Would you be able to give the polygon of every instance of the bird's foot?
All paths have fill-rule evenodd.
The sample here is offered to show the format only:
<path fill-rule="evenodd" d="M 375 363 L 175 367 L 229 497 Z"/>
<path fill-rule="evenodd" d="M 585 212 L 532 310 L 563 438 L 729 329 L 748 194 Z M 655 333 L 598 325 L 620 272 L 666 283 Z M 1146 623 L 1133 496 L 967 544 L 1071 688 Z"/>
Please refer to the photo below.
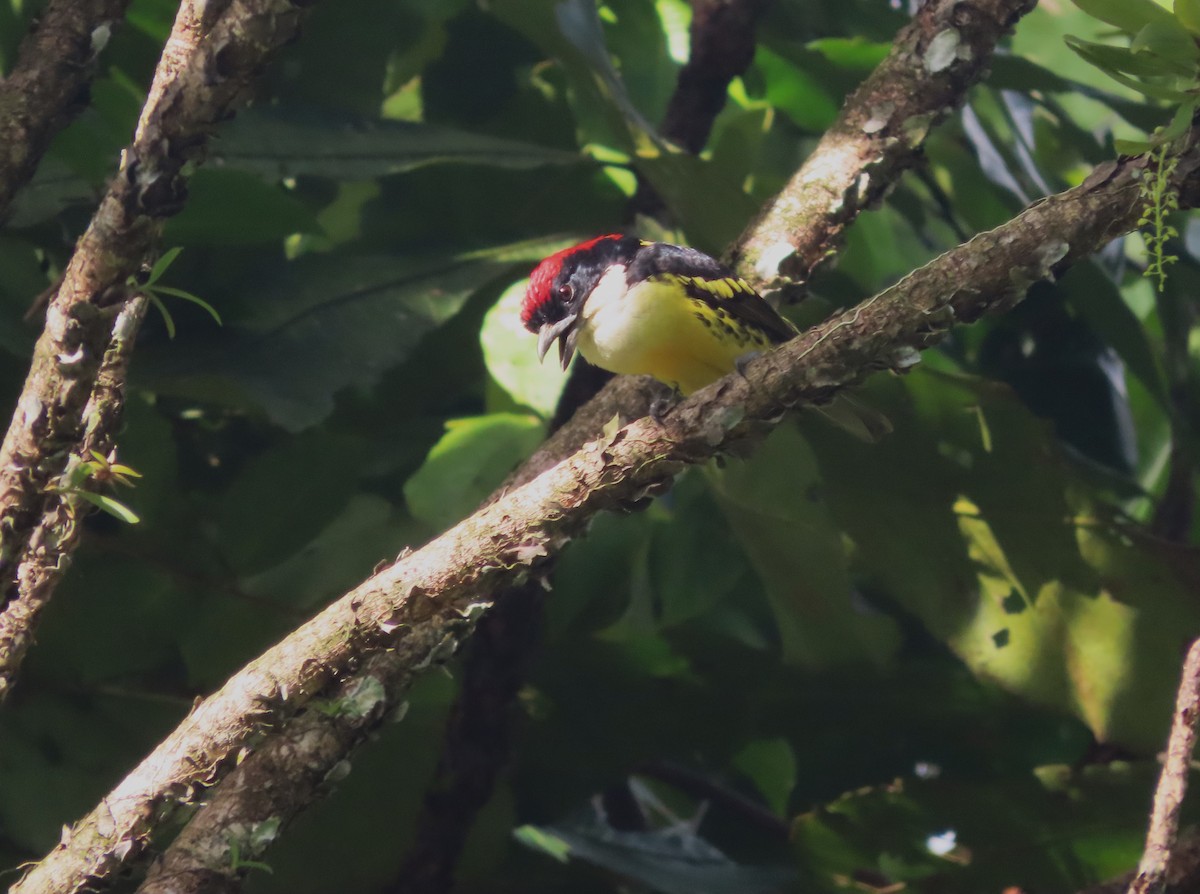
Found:
<path fill-rule="evenodd" d="M 743 379 L 747 378 L 746 373 L 746 369 L 750 363 L 762 355 L 761 351 L 751 351 L 737 357 L 734 362 L 735 368 L 738 373 Z"/>
<path fill-rule="evenodd" d="M 653 420 L 663 426 L 666 414 L 676 406 L 683 398 L 682 393 L 677 386 L 672 386 L 668 392 L 657 397 L 652 400 L 649 407 L 649 414 Z"/>

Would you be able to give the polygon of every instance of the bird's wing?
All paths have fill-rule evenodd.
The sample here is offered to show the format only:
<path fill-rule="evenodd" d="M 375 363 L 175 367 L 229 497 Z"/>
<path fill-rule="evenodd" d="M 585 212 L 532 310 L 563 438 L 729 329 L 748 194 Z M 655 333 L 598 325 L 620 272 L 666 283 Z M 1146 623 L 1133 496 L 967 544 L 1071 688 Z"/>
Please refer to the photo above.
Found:
<path fill-rule="evenodd" d="M 739 322 L 763 332 L 772 342 L 779 343 L 789 340 L 797 334 L 796 328 L 782 316 L 745 281 L 715 259 L 695 249 L 663 243 L 646 243 L 640 250 L 627 270 L 627 282 L 632 283 L 655 277 L 670 276 L 679 280 L 691 296 L 716 309 L 723 309 Z"/>

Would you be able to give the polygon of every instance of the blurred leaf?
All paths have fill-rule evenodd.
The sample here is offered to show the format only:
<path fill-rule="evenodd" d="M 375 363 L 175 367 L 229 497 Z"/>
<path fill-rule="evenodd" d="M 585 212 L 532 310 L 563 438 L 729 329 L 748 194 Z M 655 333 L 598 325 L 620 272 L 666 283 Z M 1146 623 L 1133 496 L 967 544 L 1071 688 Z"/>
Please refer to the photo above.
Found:
<path fill-rule="evenodd" d="M 568 855 L 588 862 L 667 894 L 763 894 L 775 891 L 793 876 L 788 870 L 738 865 L 686 825 L 646 832 L 619 831 L 611 827 L 602 816 L 590 811 L 563 822 L 535 827 L 522 827 L 515 832 L 519 841 L 551 855 L 561 861 Z"/>
<path fill-rule="evenodd" d="M 276 180 L 306 174 L 341 179 L 367 179 L 393 174 L 431 164 L 458 163 L 519 168 L 587 163 L 584 157 L 576 153 L 423 123 L 356 119 L 308 108 L 256 108 L 237 117 L 215 146 L 214 162 Z"/>
<path fill-rule="evenodd" d="M 88 179 L 72 171 L 63 161 L 51 156 L 44 159 L 31 182 L 18 192 L 9 211 L 5 224 L 9 228 L 22 229 L 34 226 L 54 217 L 68 207 L 93 204 L 98 200 L 97 189 Z"/>
<path fill-rule="evenodd" d="M 872 578 L 980 675 L 1035 701 L 1081 717 L 1100 739 L 1151 751 L 1159 747 L 1170 715 L 1180 647 L 1200 626 L 1200 607 L 1184 596 L 1200 558 L 1188 551 L 1173 553 L 1169 564 L 1147 554 L 1146 547 L 1094 516 L 1091 505 L 1071 505 L 1071 478 L 1035 420 L 1000 388 L 966 379 L 946 378 L 917 370 L 908 376 L 909 388 L 872 388 L 871 400 L 884 406 L 897 428 L 892 436 L 869 448 L 806 426 L 829 494 L 829 503 Z M 975 412 L 984 413 L 992 437 L 991 450 L 984 449 Z"/>
<path fill-rule="evenodd" d="M 818 891 L 854 891 L 853 878 L 867 877 L 880 887 L 897 883 L 914 892 L 976 892 L 986 890 L 1075 890 L 1109 879 L 1131 867 L 1140 855 L 1147 795 L 1157 774 L 1157 766 L 1116 764 L 1073 771 L 1066 767 L 1047 767 L 1033 775 L 968 783 L 950 778 L 928 782 L 906 781 L 851 793 L 828 805 L 798 818 L 793 828 L 796 857 Z"/>
<path fill-rule="evenodd" d="M 230 298 L 225 330 L 219 337 L 184 352 L 150 354 L 146 364 L 158 387 L 182 393 L 200 389 L 214 377 L 229 379 L 279 423 L 294 432 L 316 424 L 332 411 L 334 394 L 349 385 L 369 386 L 382 372 L 403 360 L 426 333 L 452 317 L 472 293 L 520 258 L 528 262 L 542 258 L 545 243 L 529 243 L 458 256 L 427 259 L 379 257 L 348 258 L 336 254 L 310 255 L 269 271 L 262 280 L 241 282 L 241 295 Z M 250 312 L 235 310 L 239 300 Z"/>
<path fill-rule="evenodd" d="M 869 71 L 883 61 L 891 50 L 891 44 L 886 42 L 869 41 L 861 37 L 856 36 L 851 38 L 831 37 L 814 40 L 807 44 L 807 49 L 818 53 L 836 65 L 848 68 Z"/>
<path fill-rule="evenodd" d="M 710 161 L 685 153 L 672 151 L 644 155 L 634 159 L 634 164 L 666 202 L 675 220 L 687 235 L 689 243 L 715 256 L 738 235 L 756 209 L 756 203 L 742 190 L 737 182 L 731 182 L 726 172 L 720 170 Z"/>
<path fill-rule="evenodd" d="M 1168 11 L 1151 0 L 1072 0 L 1074 4 L 1090 15 L 1116 27 L 1130 35 L 1134 35 L 1149 23 L 1172 23 L 1172 16 Z"/>
<path fill-rule="evenodd" d="M 435 530 L 441 530 L 471 513 L 517 464 L 534 449 L 543 437 L 543 425 L 536 417 L 511 414 L 494 414 L 475 418 L 451 420 L 446 423 L 446 433 L 430 452 L 424 465 L 405 483 L 404 493 L 411 513 Z"/>
<path fill-rule="evenodd" d="M 315 216 L 301 201 L 280 187 L 268 184 L 255 175 L 239 171 L 201 168 L 189 180 L 189 199 L 182 212 L 168 221 L 164 234 L 165 240 L 186 245 L 237 245 L 279 241 L 294 233 L 317 233 L 321 231 Z"/>
<path fill-rule="evenodd" d="M 1111 345 L 1131 372 L 1135 375 L 1165 409 L 1169 404 L 1161 369 L 1143 326 L 1125 302 L 1118 288 L 1096 263 L 1088 261 L 1074 265 L 1064 278 L 1059 281 L 1067 302 L 1107 344 Z"/>
<path fill-rule="evenodd" d="M 876 665 L 885 664 L 899 643 L 894 622 L 866 606 L 852 590 L 840 533 L 824 497 L 822 480 L 812 451 L 793 425 L 779 426 L 752 457 L 708 471 L 718 500 L 733 530 L 762 581 L 774 609 L 785 662 L 816 668 L 863 662 Z"/>
<path fill-rule="evenodd" d="M 765 100 L 773 106 L 783 111 L 801 128 L 810 132 L 819 133 L 832 123 L 838 112 L 838 104 L 819 81 L 798 66 L 760 45 L 756 50 L 754 65 L 761 73 L 766 85 Z"/>
<path fill-rule="evenodd" d="M 480 334 L 480 341 L 489 373 L 517 404 L 534 410 L 545 419 L 552 416 L 568 374 L 554 362 L 542 363 L 537 359 L 535 336 L 526 330 L 520 320 L 520 307 L 528 281 L 524 278 L 507 288 L 486 316 Z"/>
<path fill-rule="evenodd" d="M 239 575 L 260 571 L 288 557 L 314 538 L 345 505 L 357 488 L 355 454 L 359 445 L 343 436 L 336 436 L 317 430 L 288 440 L 277 448 L 263 453 L 245 465 L 240 474 L 221 496 L 214 518 L 214 534 L 224 562 Z M 258 513 L 267 509 L 287 520 L 286 524 L 263 526 Z"/>
<path fill-rule="evenodd" d="M 784 739 L 751 741 L 733 760 L 733 765 L 750 778 L 767 801 L 773 811 L 781 816 L 787 813 L 789 799 L 796 782 L 797 769 L 795 757 L 789 742 Z"/>

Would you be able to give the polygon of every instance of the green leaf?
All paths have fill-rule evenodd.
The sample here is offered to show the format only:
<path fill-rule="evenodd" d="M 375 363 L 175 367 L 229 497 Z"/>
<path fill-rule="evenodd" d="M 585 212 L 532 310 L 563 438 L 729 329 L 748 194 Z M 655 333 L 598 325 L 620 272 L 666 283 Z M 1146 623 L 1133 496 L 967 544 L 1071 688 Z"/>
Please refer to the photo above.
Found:
<path fill-rule="evenodd" d="M 130 508 L 112 497 L 81 489 L 72 492 L 77 496 L 118 519 L 129 524 L 137 524 L 140 520 L 139 516 Z"/>
<path fill-rule="evenodd" d="M 884 665 L 898 646 L 897 628 L 891 618 L 860 609 L 854 601 L 842 536 L 823 496 L 823 484 L 813 451 L 793 425 L 778 427 L 751 458 L 729 462 L 723 469 L 708 469 L 718 501 L 763 584 L 775 613 L 785 662 L 812 668 L 862 663 Z"/>
<path fill-rule="evenodd" d="M 795 785 L 797 773 L 796 759 L 790 744 L 786 739 L 759 740 L 751 742 L 734 757 L 732 765 L 751 778 L 774 812 L 782 816 L 787 814 L 789 797 Z"/>
<path fill-rule="evenodd" d="M 577 153 L 429 124 L 386 120 L 363 120 L 310 108 L 286 107 L 258 108 L 240 114 L 214 146 L 214 156 L 228 167 L 274 179 L 304 175 L 322 176 L 344 180 L 376 178 L 434 164 L 456 163 L 512 168 L 533 168 L 546 165 L 588 164 L 586 157 Z"/>
<path fill-rule="evenodd" d="M 724 171 L 716 167 L 711 161 L 685 153 L 670 151 L 647 153 L 634 159 L 634 164 L 663 198 L 691 244 L 713 255 L 718 255 L 741 231 L 756 209 L 757 203 Z"/>
<path fill-rule="evenodd" d="M 756 50 L 754 64 L 766 83 L 765 99 L 769 104 L 784 112 L 802 129 L 814 133 L 820 133 L 830 125 L 838 113 L 839 103 L 817 79 L 800 67 L 759 44 Z"/>
<path fill-rule="evenodd" d="M 553 413 L 568 376 L 550 354 L 548 362 L 542 363 L 537 358 L 535 337 L 520 322 L 520 307 L 528 281 L 523 278 L 505 290 L 498 301 L 485 316 L 479 337 L 489 374 L 517 404 L 534 410 L 544 418 L 549 418 Z"/>
<path fill-rule="evenodd" d="M 147 290 L 146 294 L 151 303 L 159 312 L 162 316 L 168 337 L 173 340 L 176 336 L 177 330 L 174 320 L 164 303 L 152 290 Z"/>
<path fill-rule="evenodd" d="M 435 530 L 440 530 L 471 513 L 511 470 L 536 447 L 543 437 L 543 424 L 534 416 L 502 413 L 447 421 L 445 434 L 430 451 L 424 465 L 404 484 L 404 493 L 410 512 Z"/>
<path fill-rule="evenodd" d="M 1154 61 L 1143 57 L 1139 58 L 1130 50 L 1082 41 L 1068 36 L 1066 40 L 1069 47 L 1086 60 L 1095 65 L 1116 81 L 1149 97 L 1172 102 L 1186 102 L 1192 98 L 1186 91 L 1148 82 L 1143 79 L 1129 76 L 1126 71 L 1134 70 L 1138 74 L 1153 76 L 1162 74 Z"/>
<path fill-rule="evenodd" d="M 320 233 L 320 227 L 313 212 L 298 198 L 281 187 L 264 182 L 260 177 L 245 171 L 207 168 L 197 170 L 189 182 L 189 199 L 182 212 L 168 221 L 163 239 L 185 245 L 248 245 L 279 241 L 295 233 Z"/>
<path fill-rule="evenodd" d="M 1149 751 L 1158 748 L 1169 717 L 1179 663 L 1175 648 L 1157 652 L 1148 643 L 1175 643 L 1182 632 L 1200 629 L 1200 610 L 1182 595 L 1199 559 L 1187 551 L 1165 554 L 1131 532 L 1103 521 L 1049 438 L 1049 432 L 1002 387 L 917 368 L 902 383 L 878 381 L 867 397 L 883 407 L 895 425 L 895 433 L 870 447 L 806 424 L 833 512 L 856 547 L 855 556 L 871 579 L 956 653 L 976 674 L 1035 702 L 1080 717 L 1099 739 Z M 992 440 L 990 452 L 983 447 L 975 407 L 985 414 Z"/>
<path fill-rule="evenodd" d="M 333 408 L 335 393 L 350 385 L 369 386 L 386 370 L 402 362 L 426 334 L 453 317 L 472 293 L 521 258 L 522 267 L 543 257 L 547 245 L 561 244 L 558 240 L 517 244 L 454 256 L 416 258 L 387 256 L 349 257 L 337 253 L 311 255 L 259 272 L 259 277 L 243 281 L 225 297 L 234 311 L 226 311 L 226 328 L 191 346 L 188 351 L 144 351 L 138 369 L 153 377 L 156 387 L 177 393 L 231 396 L 229 388 L 215 393 L 210 386 L 215 376 L 235 385 L 242 398 L 258 404 L 278 423 L 295 432 L 320 422 Z"/>
<path fill-rule="evenodd" d="M 1164 23 L 1173 24 L 1171 13 L 1151 0 L 1071 0 L 1075 5 L 1090 15 L 1118 28 L 1131 36 L 1136 34 L 1147 25 L 1153 23 Z"/>
<path fill-rule="evenodd" d="M 176 246 L 165 251 L 154 264 L 145 285 L 148 286 L 155 284 L 168 269 L 182 251 L 182 247 Z"/>
<path fill-rule="evenodd" d="M 213 306 L 199 297 L 187 291 L 167 286 L 158 285 L 153 288 L 154 292 L 168 295 L 182 299 L 194 304 L 200 307 L 208 313 L 218 325 L 222 325 L 222 320 L 219 314 Z"/>
<path fill-rule="evenodd" d="M 781 890 L 794 874 L 780 869 L 739 865 L 685 824 L 673 828 L 640 832 L 621 831 L 611 827 L 604 818 L 589 812 L 556 824 L 530 827 L 517 839 L 524 844 L 547 853 L 561 861 L 567 855 L 637 881 L 649 889 L 667 894 L 764 894 Z"/>
<path fill-rule="evenodd" d="M 1128 368 L 1165 409 L 1169 406 L 1163 374 L 1145 330 L 1141 323 L 1126 303 L 1115 283 L 1092 260 L 1074 266 L 1060 282 L 1068 303 L 1108 345 L 1114 349 Z"/>
<path fill-rule="evenodd" d="M 1200 34 L 1200 0 L 1175 0 L 1173 6 L 1175 18 L 1186 29 L 1193 34 Z"/>
<path fill-rule="evenodd" d="M 1075 770 L 1062 766 L 1041 768 L 1037 773 L 976 780 L 945 778 L 931 781 L 899 780 L 889 785 L 856 791 L 797 819 L 792 829 L 795 854 L 814 891 L 846 891 L 838 880 L 866 875 L 919 894 L 936 891 L 956 894 L 1003 889 L 1073 891 L 1110 879 L 1134 867 L 1140 855 L 1147 791 L 1152 790 L 1158 767 L 1152 763 L 1118 764 Z"/>
<path fill-rule="evenodd" d="M 1172 19 L 1150 23 L 1140 30 L 1131 43 L 1131 49 L 1136 53 L 1146 53 L 1156 58 L 1170 63 L 1175 70 L 1185 76 L 1196 74 L 1196 67 L 1200 59 L 1200 50 L 1191 34 Z"/>
<path fill-rule="evenodd" d="M 1114 139 L 1113 144 L 1116 151 L 1119 155 L 1134 156 L 1143 154 L 1153 148 L 1154 144 L 1148 141 Z"/>

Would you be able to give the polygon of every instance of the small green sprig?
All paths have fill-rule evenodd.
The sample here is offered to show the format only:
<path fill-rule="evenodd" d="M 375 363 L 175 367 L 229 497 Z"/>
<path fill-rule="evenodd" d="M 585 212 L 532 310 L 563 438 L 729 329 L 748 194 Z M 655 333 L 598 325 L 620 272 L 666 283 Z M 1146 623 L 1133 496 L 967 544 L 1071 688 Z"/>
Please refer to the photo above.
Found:
<path fill-rule="evenodd" d="M 1178 193 L 1171 184 L 1171 177 L 1178 163 L 1178 156 L 1170 152 L 1170 142 L 1163 141 L 1149 153 L 1150 164 L 1143 173 L 1140 186 L 1140 195 L 1144 203 L 1138 227 L 1142 229 L 1149 256 L 1149 262 L 1144 273 L 1147 278 L 1157 280 L 1158 291 L 1164 291 L 1167 276 L 1165 267 L 1178 261 L 1178 256 L 1165 253 L 1166 241 L 1179 236 L 1178 230 L 1166 221 L 1170 213 L 1179 209 Z"/>
<path fill-rule="evenodd" d="M 126 486 L 134 486 L 133 478 L 142 478 L 141 474 L 129 466 L 116 462 L 115 452 L 107 457 L 97 451 L 91 450 L 91 459 L 73 462 L 54 489 L 60 493 L 76 497 L 129 524 L 137 524 L 140 520 L 136 513 L 123 503 L 110 496 L 89 489 L 88 484 L 118 484 Z"/>
<path fill-rule="evenodd" d="M 169 338 L 174 339 L 176 332 L 175 323 L 162 298 L 163 295 L 176 297 L 195 304 L 205 310 L 219 326 L 223 324 L 219 314 L 213 306 L 196 295 L 181 289 L 161 285 L 159 281 L 183 249 L 176 247 L 165 252 L 153 266 L 145 282 L 138 282 L 136 277 L 131 277 L 128 283 L 129 287 L 146 295 L 150 301 L 161 313 Z"/>

